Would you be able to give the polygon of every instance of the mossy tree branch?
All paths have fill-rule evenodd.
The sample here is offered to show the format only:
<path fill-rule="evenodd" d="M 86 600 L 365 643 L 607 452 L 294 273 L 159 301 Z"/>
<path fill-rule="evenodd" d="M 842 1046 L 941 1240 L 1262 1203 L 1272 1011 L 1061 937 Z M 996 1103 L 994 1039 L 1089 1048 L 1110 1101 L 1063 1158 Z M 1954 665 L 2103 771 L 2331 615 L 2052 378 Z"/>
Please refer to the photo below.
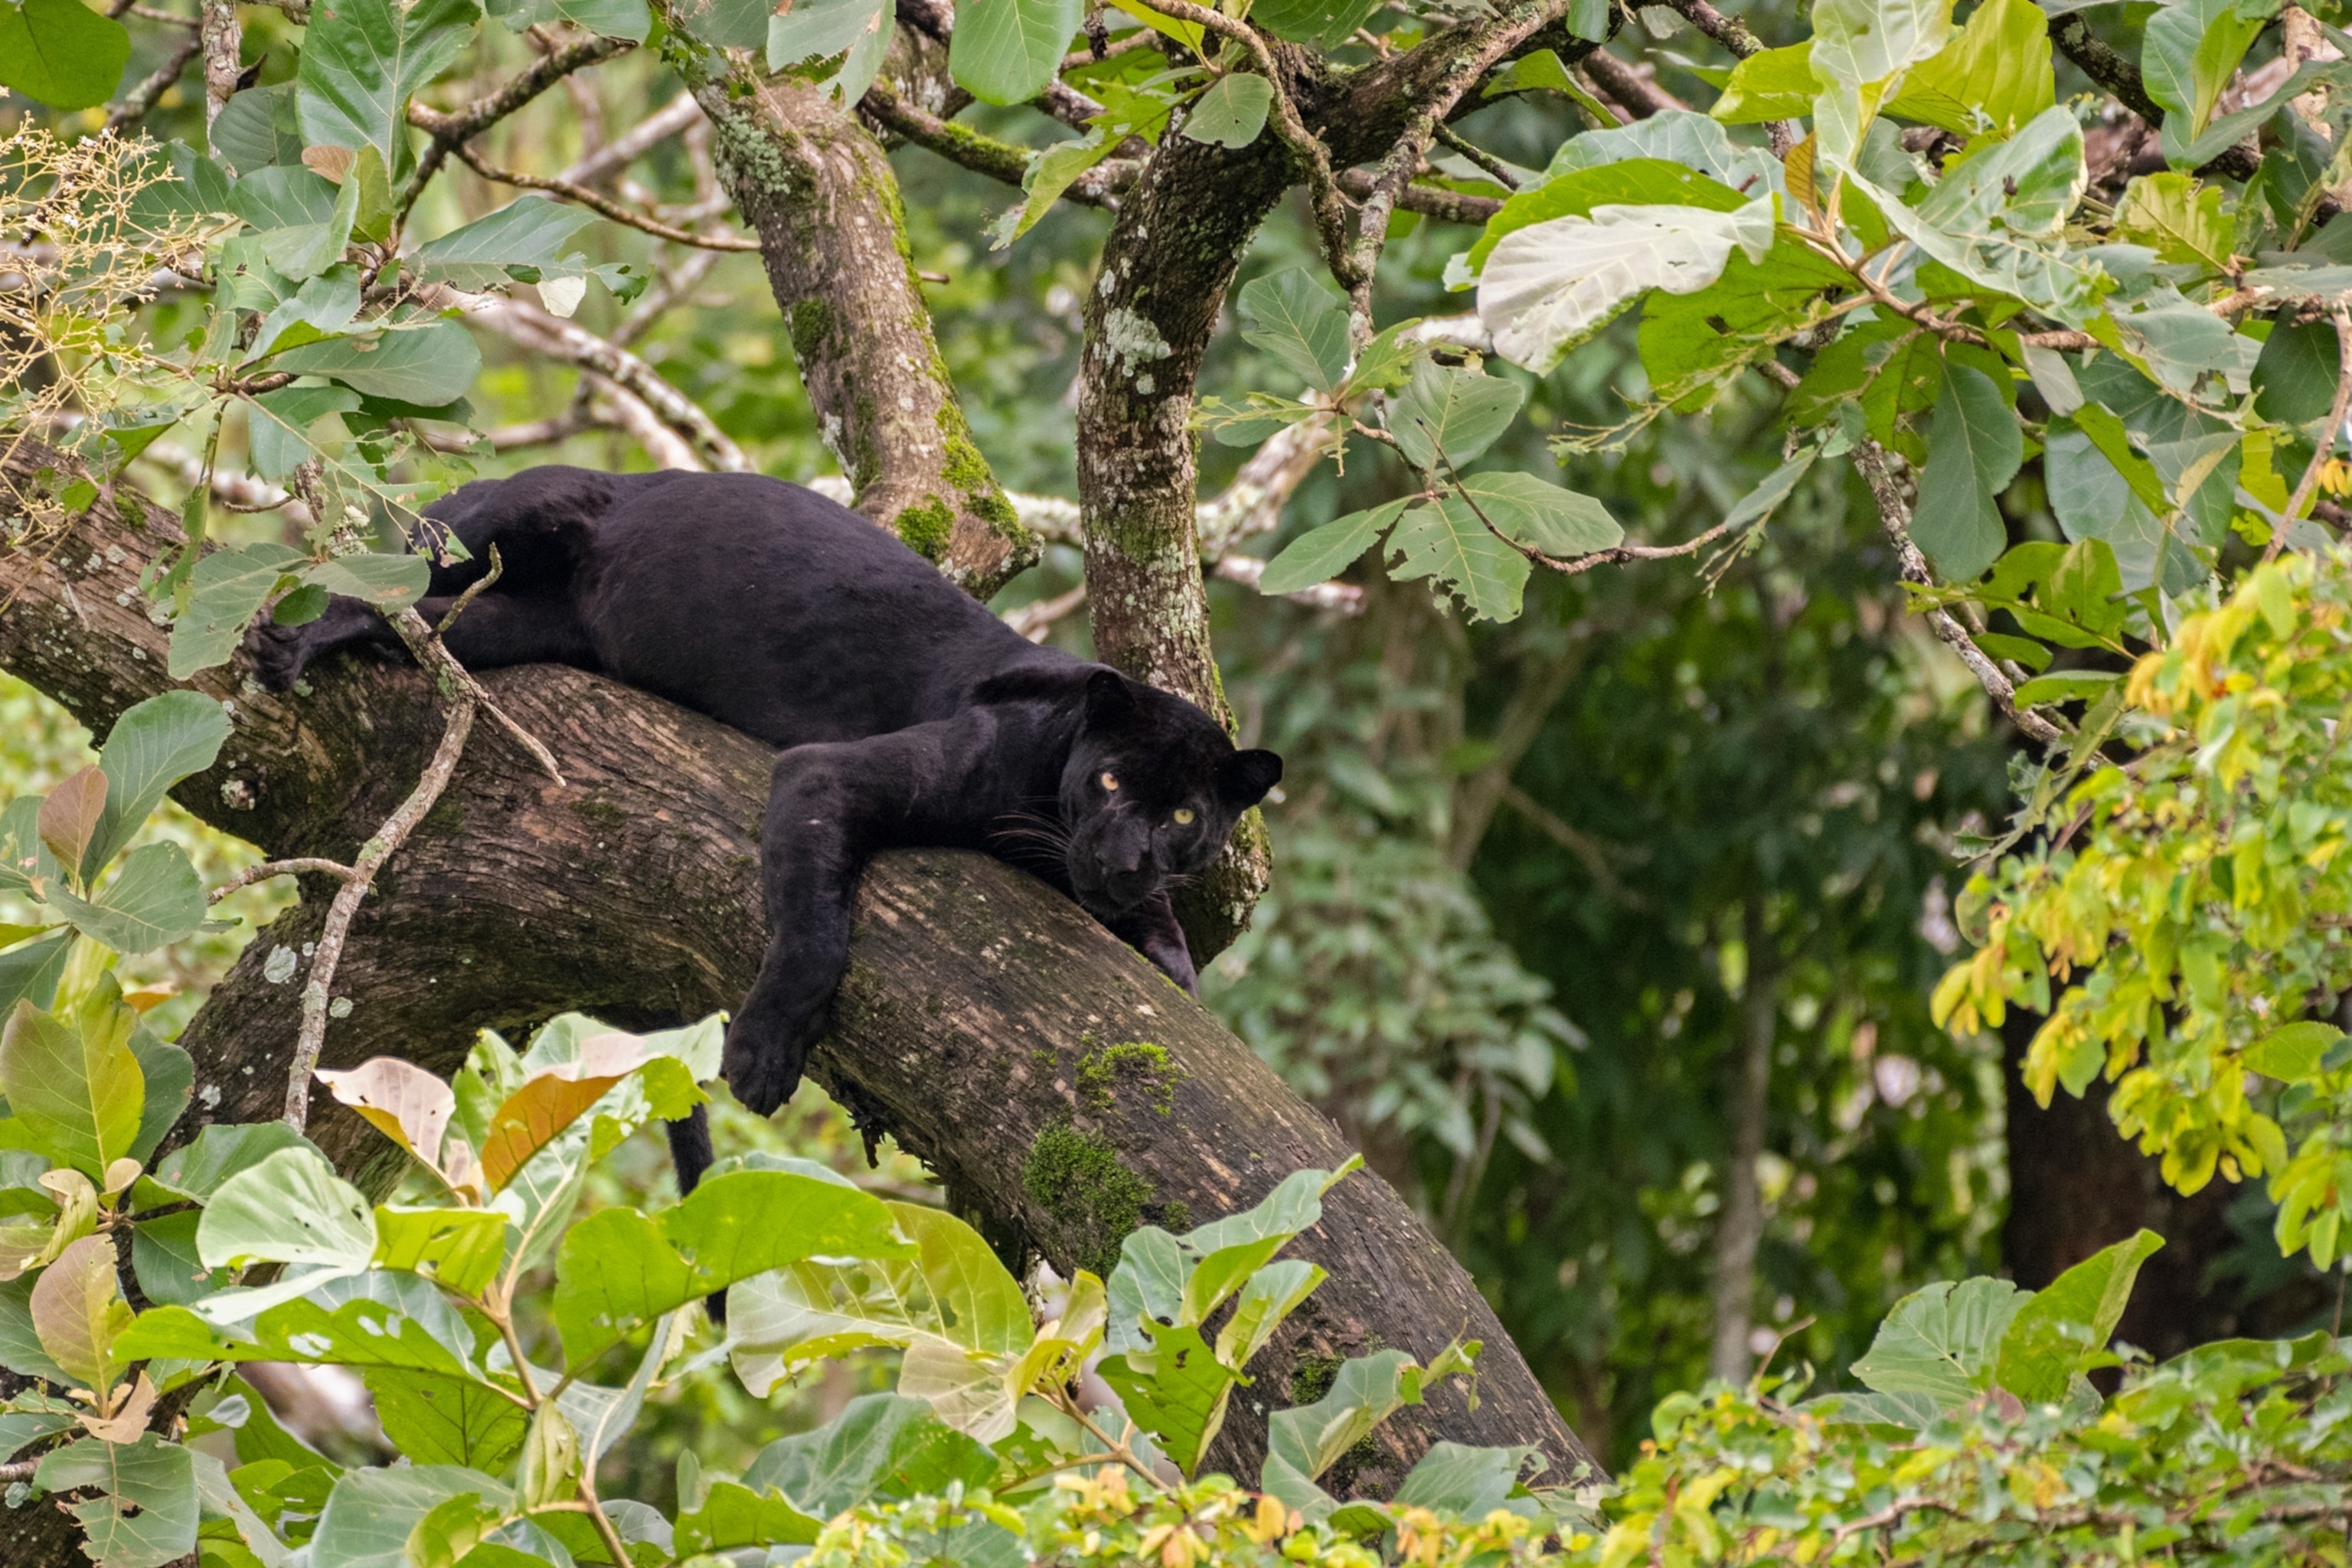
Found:
<path fill-rule="evenodd" d="M 946 1179 L 958 1203 L 1004 1244 L 1034 1247 L 1064 1271 L 1102 1262 L 1138 1221 L 1199 1222 L 1256 1200 L 1290 1169 L 1336 1165 L 1349 1152 L 1330 1121 L 1293 1097 L 1240 1040 L 1071 904 L 1003 863 L 964 852 L 886 855 L 866 875 L 835 1024 L 811 1071 L 867 1128 L 889 1131 Z M 329 1066 L 394 1053 L 446 1075 L 483 1026 L 513 1031 L 569 1007 L 638 1026 L 737 1004 L 766 944 L 756 878 L 757 836 L 773 753 L 743 735 L 646 695 L 576 671 L 542 667 L 489 672 L 483 682 L 499 704 L 557 752 L 567 784 L 558 784 L 502 732 L 478 733 L 440 801 L 383 874 L 354 921 L 335 988 L 355 1004 L 325 1041 Z M 1359 1468 L 1358 1485 L 1381 1488 L 1432 1440 L 1540 1446 L 1559 1479 L 1583 1455 L 1465 1273 L 1385 1184 L 1362 1174 L 1339 1186 L 1298 1248 L 1332 1277 L 1267 1356 L 1212 1456 L 1215 1466 L 1254 1480 L 1264 1452 L 1265 1421 L 1303 1365 L 1388 1344 L 1426 1358 L 1458 1333 L 1486 1342 L 1476 1411 L 1450 1391 L 1382 1429 L 1383 1458 Z M 440 734 L 440 710 L 421 671 L 350 657 L 313 669 L 310 697 L 259 691 L 238 665 L 205 673 L 194 686 L 233 704 L 234 732 L 216 766 L 174 791 L 190 811 L 280 858 L 344 862 L 414 781 Z M 0 552 L 0 667 L 51 695 L 101 735 L 122 710 L 164 688 L 165 631 L 146 620 L 137 574 L 178 534 L 173 519 L 121 483 L 47 548 Z M 301 904 L 257 937 L 184 1032 L 201 1089 L 179 1140 L 203 1121 L 275 1117 L 299 1024 L 300 979 L 271 979 L 269 958 L 315 939 L 334 881 L 309 878 Z M 310 1131 L 348 1176 L 380 1192 L 397 1177 L 404 1157 L 341 1105 L 318 1106 Z M 14 1568 L 68 1568 L 76 1548 L 15 1532 L 47 1528 L 31 1509 L 0 1517 L 0 1556 Z M 17 482 L 51 455 L 26 442 L 10 460 Z"/>

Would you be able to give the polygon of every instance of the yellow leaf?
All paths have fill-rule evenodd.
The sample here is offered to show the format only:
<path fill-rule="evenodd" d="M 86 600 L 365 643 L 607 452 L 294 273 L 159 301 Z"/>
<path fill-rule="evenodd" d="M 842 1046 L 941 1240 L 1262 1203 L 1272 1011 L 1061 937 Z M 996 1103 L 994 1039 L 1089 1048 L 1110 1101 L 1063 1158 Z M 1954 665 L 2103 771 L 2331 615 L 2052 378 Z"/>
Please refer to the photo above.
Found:
<path fill-rule="evenodd" d="M 439 1172 L 443 1136 L 457 1106 L 451 1086 L 415 1064 L 392 1057 L 379 1057 L 352 1069 L 317 1069 L 316 1076 L 338 1101 L 351 1108 L 427 1165 Z"/>

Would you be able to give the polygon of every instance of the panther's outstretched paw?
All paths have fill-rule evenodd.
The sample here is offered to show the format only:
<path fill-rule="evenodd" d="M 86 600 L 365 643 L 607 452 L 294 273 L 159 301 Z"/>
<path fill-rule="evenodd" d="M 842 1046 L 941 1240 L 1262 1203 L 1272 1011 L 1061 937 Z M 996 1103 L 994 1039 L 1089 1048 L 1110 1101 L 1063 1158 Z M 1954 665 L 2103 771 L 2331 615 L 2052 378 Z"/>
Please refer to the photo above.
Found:
<path fill-rule="evenodd" d="M 814 1020 L 793 1026 L 785 1016 L 787 1009 L 763 1001 L 756 991 L 730 1026 L 722 1058 L 722 1074 L 738 1100 L 758 1116 L 769 1116 L 789 1100 L 800 1083 Z"/>

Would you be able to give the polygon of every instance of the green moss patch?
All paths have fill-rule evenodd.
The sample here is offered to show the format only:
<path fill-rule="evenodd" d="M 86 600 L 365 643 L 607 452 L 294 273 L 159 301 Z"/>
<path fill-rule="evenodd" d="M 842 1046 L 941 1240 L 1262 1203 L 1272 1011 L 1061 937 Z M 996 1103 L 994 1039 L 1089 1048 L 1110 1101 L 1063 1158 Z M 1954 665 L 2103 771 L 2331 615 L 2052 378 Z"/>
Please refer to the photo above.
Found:
<path fill-rule="evenodd" d="M 1114 1110 L 1123 1091 L 1141 1097 L 1162 1118 L 1171 1114 L 1173 1085 L 1186 1075 L 1173 1064 L 1166 1048 L 1150 1041 L 1129 1041 L 1089 1050 L 1080 1060 L 1074 1076 L 1078 1098 L 1088 1110 L 1101 1114 Z"/>
<path fill-rule="evenodd" d="M 1137 1227 L 1156 1192 L 1150 1181 L 1126 1166 L 1109 1142 L 1062 1124 L 1042 1130 L 1034 1141 L 1023 1171 L 1024 1188 L 1028 1197 L 1054 1219 L 1072 1246 L 1077 1264 L 1106 1276 L 1117 1262 L 1124 1237 Z"/>

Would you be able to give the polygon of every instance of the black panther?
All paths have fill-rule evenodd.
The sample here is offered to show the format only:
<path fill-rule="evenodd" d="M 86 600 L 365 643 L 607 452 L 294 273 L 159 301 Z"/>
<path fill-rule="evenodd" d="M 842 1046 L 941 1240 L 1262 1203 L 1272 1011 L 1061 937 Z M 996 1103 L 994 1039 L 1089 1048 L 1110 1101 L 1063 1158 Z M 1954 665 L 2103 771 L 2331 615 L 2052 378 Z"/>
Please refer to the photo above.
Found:
<path fill-rule="evenodd" d="M 1236 750 L 1216 721 L 1190 702 L 1024 637 L 867 520 L 805 489 L 754 475 L 666 472 L 620 475 L 555 466 L 465 485 L 426 510 L 463 544 L 466 560 L 436 565 L 420 612 L 436 622 L 499 551 L 501 574 L 450 626 L 446 646 L 469 669 L 553 661 L 600 673 L 697 710 L 781 748 L 761 835 L 763 896 L 772 939 L 754 986 L 729 1027 L 722 1070 L 736 1096 L 757 1113 L 771 1113 L 794 1092 L 845 964 L 852 895 L 866 859 L 889 846 L 983 848 L 1043 877 L 1190 991 L 1196 973 L 1168 889 L 1217 858 L 1236 820 L 1280 779 L 1281 759 L 1264 750 Z M 283 690 L 321 655 L 352 645 L 401 653 L 391 628 L 361 601 L 339 598 L 306 626 L 258 627 L 251 647 L 263 681 Z M 688 1184 L 710 1157 L 700 1126 L 679 1131 L 680 1179 Z"/>

